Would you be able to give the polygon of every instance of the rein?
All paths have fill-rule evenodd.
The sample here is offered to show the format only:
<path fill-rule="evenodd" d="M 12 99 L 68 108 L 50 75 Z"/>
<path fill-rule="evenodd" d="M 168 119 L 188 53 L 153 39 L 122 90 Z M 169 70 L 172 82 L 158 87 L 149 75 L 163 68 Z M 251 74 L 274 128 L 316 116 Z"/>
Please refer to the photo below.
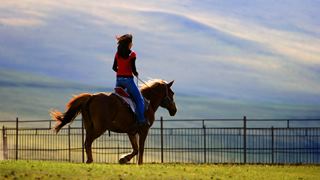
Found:
<path fill-rule="evenodd" d="M 137 76 L 136 75 L 137 81 L 137 85 L 140 80 L 140 82 L 144 83 L 143 84 L 150 88 L 150 86 L 146 84 L 146 82 L 141 79 Z M 139 80 L 139 81 L 138 81 L 138 80 Z"/>

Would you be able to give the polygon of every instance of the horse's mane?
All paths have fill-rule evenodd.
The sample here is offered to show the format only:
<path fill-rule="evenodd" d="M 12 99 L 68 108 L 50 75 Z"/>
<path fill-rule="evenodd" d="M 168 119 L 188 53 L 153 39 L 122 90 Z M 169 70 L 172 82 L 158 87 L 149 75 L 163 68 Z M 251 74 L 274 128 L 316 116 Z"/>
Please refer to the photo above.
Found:
<path fill-rule="evenodd" d="M 141 85 L 140 87 L 141 91 L 151 88 L 152 88 L 160 84 L 166 84 L 167 82 L 161 79 L 152 79 L 150 80 L 149 80 Z"/>

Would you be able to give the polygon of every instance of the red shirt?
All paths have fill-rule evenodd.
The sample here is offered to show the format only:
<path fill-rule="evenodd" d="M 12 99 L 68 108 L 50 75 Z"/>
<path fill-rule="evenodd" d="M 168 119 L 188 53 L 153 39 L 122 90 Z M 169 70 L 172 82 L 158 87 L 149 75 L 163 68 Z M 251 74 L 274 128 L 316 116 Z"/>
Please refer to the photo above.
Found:
<path fill-rule="evenodd" d="M 129 57 L 128 58 L 124 58 L 118 55 L 118 53 L 115 54 L 115 58 L 117 65 L 117 76 L 133 76 L 133 71 L 132 66 L 136 58 L 136 54 L 133 50 L 129 55 Z"/>

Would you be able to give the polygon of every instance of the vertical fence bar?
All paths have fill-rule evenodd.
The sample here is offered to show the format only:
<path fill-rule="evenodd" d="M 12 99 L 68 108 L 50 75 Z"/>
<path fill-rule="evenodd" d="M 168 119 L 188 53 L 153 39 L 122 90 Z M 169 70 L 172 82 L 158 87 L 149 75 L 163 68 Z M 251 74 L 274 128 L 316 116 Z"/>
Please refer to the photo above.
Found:
<path fill-rule="evenodd" d="M 243 155 L 244 161 L 242 162 L 246 163 L 247 161 L 247 145 L 246 138 L 247 134 L 246 136 L 247 132 L 247 119 L 245 115 L 243 118 L 243 132 L 244 130 L 243 135 Z"/>
<path fill-rule="evenodd" d="M 82 117 L 81 124 L 81 128 L 82 142 L 82 163 L 84 163 L 84 149 L 85 145 L 84 136 L 84 124 L 83 119 Z"/>
<path fill-rule="evenodd" d="M 161 115 L 160 122 L 160 128 L 161 138 L 160 136 L 161 140 L 161 163 L 165 162 L 164 161 L 164 157 L 163 146 L 163 118 Z"/>
<path fill-rule="evenodd" d="M 119 142 L 118 140 L 117 147 L 117 159 L 120 159 L 120 147 Z M 139 154 L 138 152 L 138 156 L 141 156 Z"/>
<path fill-rule="evenodd" d="M 204 154 L 204 163 L 206 163 L 206 158 L 207 160 L 206 156 L 207 152 L 205 151 L 207 150 L 206 145 L 206 127 L 203 119 L 202 123 L 203 127 L 203 140 Z"/>
<path fill-rule="evenodd" d="M 290 124 L 289 126 L 290 121 L 288 119 L 287 122 L 287 128 L 290 128 Z"/>
<path fill-rule="evenodd" d="M 8 152 L 7 143 L 7 139 L 6 130 L 4 126 L 3 126 L 2 130 L 3 136 L 2 135 L 3 139 L 3 156 L 4 160 L 8 159 Z"/>
<path fill-rule="evenodd" d="M 71 137 L 70 134 L 71 136 L 70 130 L 71 132 L 71 128 L 69 124 L 68 127 L 68 154 L 69 162 L 71 162 Z"/>
<path fill-rule="evenodd" d="M 19 123 L 18 125 L 19 121 L 17 116 L 16 121 L 16 139 L 15 154 L 15 159 L 18 160 L 18 146 L 19 148 L 18 144 L 19 145 L 18 137 L 19 133 L 18 135 L 19 127 Z"/>
<path fill-rule="evenodd" d="M 272 154 L 272 164 L 274 164 L 274 128 L 272 125 L 271 130 L 271 136 L 272 142 L 271 146 Z"/>

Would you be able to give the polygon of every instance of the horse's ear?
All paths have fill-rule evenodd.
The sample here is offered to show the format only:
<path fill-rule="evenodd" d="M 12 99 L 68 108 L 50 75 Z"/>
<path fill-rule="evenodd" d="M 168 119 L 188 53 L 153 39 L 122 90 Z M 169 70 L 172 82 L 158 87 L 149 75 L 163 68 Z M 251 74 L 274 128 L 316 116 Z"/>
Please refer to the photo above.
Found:
<path fill-rule="evenodd" d="M 171 87 L 173 85 L 174 81 L 175 80 L 171 81 L 172 82 L 168 83 L 168 87 Z"/>

